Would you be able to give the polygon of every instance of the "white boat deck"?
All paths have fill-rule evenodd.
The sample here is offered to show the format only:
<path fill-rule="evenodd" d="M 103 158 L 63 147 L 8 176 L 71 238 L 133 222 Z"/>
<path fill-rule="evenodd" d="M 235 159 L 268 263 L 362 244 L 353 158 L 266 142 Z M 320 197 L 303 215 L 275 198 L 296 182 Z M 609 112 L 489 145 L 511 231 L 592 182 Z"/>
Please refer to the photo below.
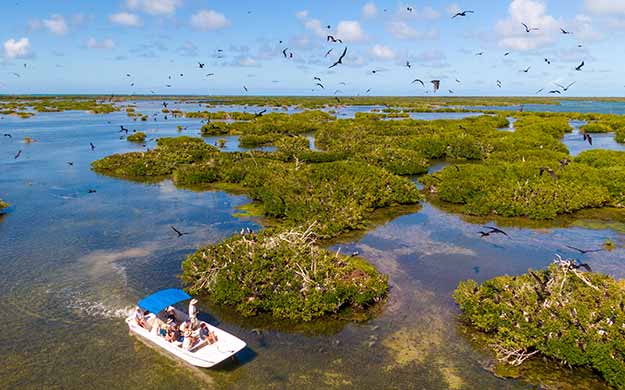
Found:
<path fill-rule="evenodd" d="M 217 341 L 212 344 L 208 344 L 205 340 L 197 342 L 189 351 L 182 348 L 182 343 L 176 342 L 175 343 L 169 342 L 162 336 L 158 334 L 159 325 L 164 322 L 152 313 L 146 317 L 146 327 L 144 328 L 136 323 L 133 312 L 132 316 L 126 319 L 130 331 L 136 334 L 158 346 L 182 360 L 194 366 L 209 368 L 229 358 L 244 348 L 247 344 L 238 338 L 222 330 L 207 323 L 210 332 L 214 332 L 217 337 Z M 185 321 L 188 317 L 186 313 L 176 310 L 176 316 L 179 322 Z"/>

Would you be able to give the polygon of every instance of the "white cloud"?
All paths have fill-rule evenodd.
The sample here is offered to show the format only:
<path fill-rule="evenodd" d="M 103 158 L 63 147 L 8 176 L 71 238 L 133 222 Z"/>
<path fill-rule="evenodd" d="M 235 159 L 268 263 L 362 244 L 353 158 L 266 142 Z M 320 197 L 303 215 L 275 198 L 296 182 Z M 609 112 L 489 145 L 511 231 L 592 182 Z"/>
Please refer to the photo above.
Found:
<path fill-rule="evenodd" d="M 440 13 L 434 9 L 430 6 L 426 6 L 420 9 L 411 7 L 412 11 L 408 10 L 408 6 L 401 4 L 397 8 L 396 17 L 402 19 L 406 19 L 429 20 L 435 20 L 440 18 Z"/>
<path fill-rule="evenodd" d="M 57 35 L 65 35 L 68 31 L 68 26 L 65 19 L 62 15 L 55 14 L 50 17 L 52 18 L 43 20 L 43 25 L 51 32 Z"/>
<path fill-rule="evenodd" d="M 196 29 L 205 31 L 212 30 L 217 30 L 225 28 L 230 26 L 230 21 L 222 14 L 213 10 L 201 10 L 191 16 L 191 26 Z"/>
<path fill-rule="evenodd" d="M 401 21 L 391 21 L 387 26 L 388 31 L 395 37 L 399 39 L 437 39 L 440 37 L 440 33 L 438 29 L 433 29 L 422 31 L 418 31 L 409 25 L 405 22 Z"/>
<path fill-rule="evenodd" d="M 138 27 L 142 26 L 142 22 L 140 18 L 135 14 L 130 13 L 126 12 L 119 12 L 109 16 L 109 21 L 112 23 L 124 26 L 133 27 Z"/>
<path fill-rule="evenodd" d="M 307 10 L 303 10 L 296 13 L 296 17 L 303 23 L 306 29 L 313 32 L 317 36 L 325 38 L 329 33 L 318 19 L 314 19 L 309 17 L 309 13 Z"/>
<path fill-rule="evenodd" d="M 592 24 L 592 20 L 589 16 L 585 15 L 577 15 L 573 21 L 570 25 L 570 28 L 577 38 L 583 41 L 594 41 L 598 40 L 601 36 L 598 32 L 594 31 Z"/>
<path fill-rule="evenodd" d="M 239 66 L 248 67 L 254 67 L 258 65 L 257 61 L 252 58 L 248 56 L 243 56 L 245 57 L 240 57 L 237 59 L 237 63 Z"/>
<path fill-rule="evenodd" d="M 376 58 L 382 60 L 391 60 L 395 58 L 396 56 L 395 52 L 390 48 L 386 46 L 379 44 L 375 44 L 370 50 L 371 55 Z"/>
<path fill-rule="evenodd" d="M 303 10 L 296 13 L 296 17 L 301 20 L 304 20 L 308 18 L 308 12 L 307 10 Z"/>
<path fill-rule="evenodd" d="M 347 21 L 340 21 L 337 26 L 336 37 L 346 42 L 357 42 L 365 40 L 366 36 L 359 22 L 346 20 Z"/>
<path fill-rule="evenodd" d="M 592 13 L 599 15 L 604 15 L 613 16 L 616 14 L 625 14 L 625 1 L 621 0 L 585 0 L 584 3 L 587 10 Z"/>
<path fill-rule="evenodd" d="M 453 16 L 454 15 L 462 11 L 458 5 L 459 4 L 453 3 L 446 8 L 446 9 L 448 13 L 449 14 Z"/>
<path fill-rule="evenodd" d="M 509 11 L 510 15 L 508 19 L 497 22 L 495 30 L 499 36 L 499 45 L 506 48 L 522 51 L 525 51 L 549 45 L 555 42 L 559 32 L 560 24 L 551 16 L 546 13 L 546 6 L 541 0 L 513 0 L 509 7 Z M 539 30 L 527 33 L 521 23 L 525 23 L 532 28 L 539 28 Z"/>
<path fill-rule="evenodd" d="M 175 12 L 177 7 L 181 5 L 182 0 L 127 0 L 126 3 L 128 8 L 135 10 L 140 10 L 143 12 L 153 15 L 171 15 Z"/>
<path fill-rule="evenodd" d="M 22 59 L 29 58 L 32 56 L 30 43 L 28 38 L 22 38 L 18 40 L 10 39 L 4 42 L 4 57 L 8 59 Z"/>
<path fill-rule="evenodd" d="M 87 48 L 92 49 L 112 49 L 116 46 L 113 40 L 109 38 L 101 41 L 97 41 L 94 37 L 90 37 L 87 41 L 86 46 Z"/>
<path fill-rule="evenodd" d="M 373 18 L 377 16 L 378 10 L 374 2 L 369 2 L 363 6 L 362 13 L 364 18 Z"/>

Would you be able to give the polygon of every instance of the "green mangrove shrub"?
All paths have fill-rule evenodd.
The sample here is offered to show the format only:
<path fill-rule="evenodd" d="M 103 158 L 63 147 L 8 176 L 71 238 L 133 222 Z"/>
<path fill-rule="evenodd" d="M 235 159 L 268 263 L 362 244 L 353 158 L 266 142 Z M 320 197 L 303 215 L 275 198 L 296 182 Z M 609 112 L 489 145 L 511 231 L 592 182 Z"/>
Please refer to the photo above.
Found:
<path fill-rule="evenodd" d="M 238 312 L 248 317 L 265 312 L 279 319 L 306 321 L 337 313 L 345 308 L 363 309 L 379 301 L 386 295 L 388 287 L 387 279 L 361 258 L 343 256 L 318 247 L 312 227 L 305 229 L 301 228 L 277 231 L 264 230 L 257 234 L 236 235 L 220 243 L 204 247 L 185 259 L 182 265 L 182 281 L 191 293 L 206 295 L 209 300 L 219 304 L 234 306 Z"/>
<path fill-rule="evenodd" d="M 590 272 L 583 272 L 575 261 L 558 259 L 546 269 L 534 271 L 518 276 L 500 276 L 480 284 L 472 280 L 461 282 L 453 295 L 462 312 L 462 319 L 476 329 L 491 335 L 493 347 L 502 361 L 509 364 L 519 365 L 536 353 L 571 366 L 587 366 L 599 373 L 611 386 L 625 390 L 625 283 L 603 274 Z"/>
<path fill-rule="evenodd" d="M 137 132 L 128 136 L 127 139 L 130 142 L 134 142 L 141 143 L 145 141 L 146 135 L 144 132 Z"/>

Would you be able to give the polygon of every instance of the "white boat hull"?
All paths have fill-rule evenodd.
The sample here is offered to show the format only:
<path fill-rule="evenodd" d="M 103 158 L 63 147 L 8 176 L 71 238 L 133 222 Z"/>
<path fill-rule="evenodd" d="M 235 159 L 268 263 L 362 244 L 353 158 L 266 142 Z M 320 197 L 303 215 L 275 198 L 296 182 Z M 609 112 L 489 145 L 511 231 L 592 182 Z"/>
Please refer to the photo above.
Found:
<path fill-rule="evenodd" d="M 174 343 L 168 342 L 164 337 L 160 336 L 155 332 L 142 327 L 135 322 L 134 318 L 127 318 L 126 321 L 129 327 L 130 332 L 139 336 L 164 350 L 178 358 L 194 366 L 206 368 L 210 368 L 234 355 L 245 347 L 246 343 L 234 336 L 220 329 L 208 324 L 209 330 L 217 336 L 218 341 L 212 344 L 206 344 L 190 351 L 186 350 Z M 177 313 L 183 314 L 177 310 Z"/>

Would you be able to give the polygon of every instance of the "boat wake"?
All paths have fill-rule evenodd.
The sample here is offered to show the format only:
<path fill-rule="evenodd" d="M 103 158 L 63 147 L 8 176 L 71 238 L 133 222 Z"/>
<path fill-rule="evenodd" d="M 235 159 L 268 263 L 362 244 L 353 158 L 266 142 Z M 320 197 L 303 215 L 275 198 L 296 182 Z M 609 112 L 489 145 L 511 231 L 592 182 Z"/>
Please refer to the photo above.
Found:
<path fill-rule="evenodd" d="M 134 307 L 135 306 L 117 307 L 100 302 L 96 302 L 81 298 L 73 298 L 68 305 L 68 308 L 82 315 L 99 319 L 122 319 L 126 318 L 132 314 Z"/>

